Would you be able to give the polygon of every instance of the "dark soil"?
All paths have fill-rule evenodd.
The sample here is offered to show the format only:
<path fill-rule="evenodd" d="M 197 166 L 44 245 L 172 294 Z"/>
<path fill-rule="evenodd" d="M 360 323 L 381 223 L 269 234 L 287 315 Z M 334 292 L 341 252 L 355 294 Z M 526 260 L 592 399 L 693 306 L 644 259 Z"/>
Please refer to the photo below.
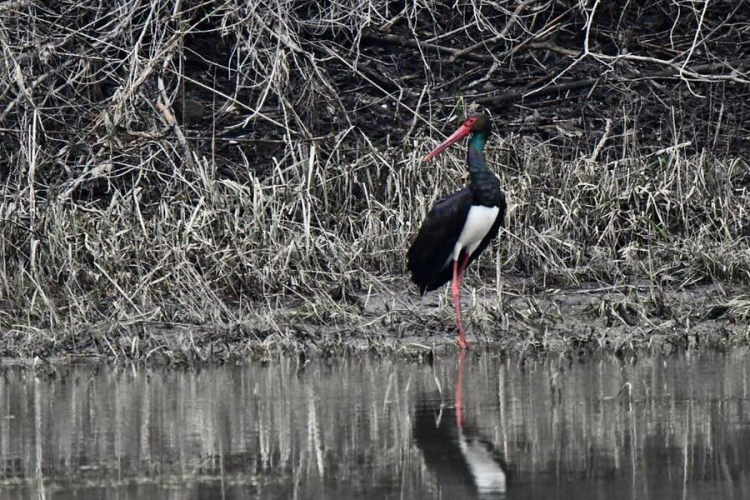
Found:
<path fill-rule="evenodd" d="M 330 317 L 323 323 L 309 313 L 309 306 L 291 304 L 269 316 L 269 323 L 196 327 L 142 322 L 129 325 L 102 325 L 33 336 L 32 342 L 26 333 L 6 333 L 0 342 L 0 352 L 5 365 L 29 365 L 54 372 L 49 363 L 90 361 L 131 362 L 180 366 L 233 362 L 248 358 L 266 362 L 272 355 L 287 354 L 305 359 L 357 353 L 423 358 L 438 352 L 457 349 L 455 322 L 449 294 L 437 292 L 421 298 L 409 292 L 407 284 L 393 283 L 392 293 L 357 297 L 350 300 L 351 314 L 358 319 Z M 464 299 L 467 329 L 475 353 L 502 353 L 510 355 L 557 355 L 580 356 L 601 352 L 625 356 L 648 354 L 668 354 L 689 350 L 722 349 L 750 345 L 750 326 L 731 313 L 727 298 L 742 292 L 738 288 L 710 285 L 683 290 L 664 291 L 647 285 L 596 286 L 562 290 L 542 288 L 528 280 L 510 279 L 504 285 L 499 308 L 496 293 L 486 290 L 476 293 L 476 301 Z"/>

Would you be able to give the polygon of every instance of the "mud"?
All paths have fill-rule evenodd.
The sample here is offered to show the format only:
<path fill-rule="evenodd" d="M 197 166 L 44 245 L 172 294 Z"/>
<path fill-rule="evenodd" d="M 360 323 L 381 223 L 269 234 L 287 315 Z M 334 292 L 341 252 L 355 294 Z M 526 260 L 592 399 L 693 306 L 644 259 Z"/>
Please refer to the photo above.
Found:
<path fill-rule="evenodd" d="M 393 283 L 388 292 L 341 298 L 343 304 L 293 303 L 250 317 L 237 324 L 211 325 L 174 325 L 144 322 L 98 325 L 60 332 L 7 332 L 0 342 L 3 365 L 19 365 L 54 374 L 55 364 L 87 361 L 132 362 L 186 366 L 234 362 L 249 359 L 265 362 L 277 354 L 295 355 L 302 360 L 360 353 L 421 359 L 457 349 L 455 318 L 450 292 L 446 290 L 419 297 L 404 283 Z M 729 300 L 743 292 L 739 287 L 717 284 L 670 290 L 653 287 L 646 283 L 611 286 L 591 285 L 573 289 L 546 288 L 525 279 L 506 279 L 500 289 L 468 289 L 463 299 L 467 331 L 476 353 L 584 355 L 595 352 L 607 352 L 619 355 L 664 354 L 687 350 L 720 349 L 750 344 L 750 327 L 728 307 Z"/>

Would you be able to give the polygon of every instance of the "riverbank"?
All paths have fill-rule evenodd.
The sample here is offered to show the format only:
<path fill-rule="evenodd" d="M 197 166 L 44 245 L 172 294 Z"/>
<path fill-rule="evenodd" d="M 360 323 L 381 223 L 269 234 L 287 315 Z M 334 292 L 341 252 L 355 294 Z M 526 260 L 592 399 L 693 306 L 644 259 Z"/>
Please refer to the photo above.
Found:
<path fill-rule="evenodd" d="M 719 332 L 715 345 L 747 336 L 741 322 L 750 316 L 750 183 L 749 146 L 750 84 L 747 60 L 737 58 L 749 41 L 737 27 L 750 23 L 750 11 L 726 2 L 707 3 L 697 17 L 692 3 L 663 0 L 613 5 L 521 2 L 515 7 L 466 1 L 424 4 L 397 11 L 392 1 L 374 0 L 361 10 L 334 3 L 279 2 L 265 9 L 258 3 L 125 2 L 115 10 L 98 0 L 80 0 L 71 8 L 40 9 L 24 1 L 1 4 L 0 29 L 8 40 L 0 78 L 0 170 L 0 355 L 24 360 L 87 357 L 181 364 L 227 361 L 278 350 L 314 355 L 364 348 L 382 352 L 424 351 L 434 345 L 453 346 L 455 319 L 445 290 L 418 300 L 407 283 L 404 256 L 432 205 L 468 183 L 462 146 L 428 164 L 420 160 L 471 112 L 490 112 L 496 128 L 485 149 L 488 167 L 497 174 L 508 203 L 506 223 L 497 240 L 471 267 L 466 294 L 469 332 L 480 342 L 515 351 L 631 348 L 665 336 L 679 348 L 690 348 Z"/>
<path fill-rule="evenodd" d="M 385 356 L 420 358 L 455 350 L 455 317 L 449 293 L 442 291 L 420 298 L 403 282 L 392 282 L 388 291 L 326 303 L 290 300 L 263 311 L 260 304 L 236 315 L 238 321 L 212 324 L 169 323 L 136 319 L 56 330 L 8 329 L 0 339 L 0 352 L 5 364 L 40 365 L 87 361 L 126 362 L 178 366 L 227 363 L 249 359 L 264 362 L 278 355 L 291 355 L 306 359 L 368 352 Z M 465 300 L 467 331 L 477 353 L 520 355 L 560 355 L 581 356 L 593 351 L 623 355 L 666 354 L 688 350 L 721 349 L 750 344 L 750 327 L 743 319 L 750 305 L 740 286 L 713 284 L 673 290 L 651 286 L 645 283 L 616 286 L 593 285 L 574 288 L 541 288 L 529 280 L 506 278 L 500 291 L 486 287 L 469 291 Z"/>

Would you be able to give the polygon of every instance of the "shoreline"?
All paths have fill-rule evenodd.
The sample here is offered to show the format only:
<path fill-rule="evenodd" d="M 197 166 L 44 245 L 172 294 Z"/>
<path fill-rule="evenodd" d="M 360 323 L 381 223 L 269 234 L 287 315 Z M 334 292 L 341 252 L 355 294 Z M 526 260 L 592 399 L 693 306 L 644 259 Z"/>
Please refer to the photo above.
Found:
<path fill-rule="evenodd" d="M 324 322 L 308 312 L 317 304 L 291 303 L 275 309 L 255 310 L 234 324 L 172 324 L 142 320 L 81 325 L 59 330 L 5 330 L 1 341 L 1 366 L 45 367 L 85 362 L 132 363 L 178 367 L 183 366 L 214 365 L 252 360 L 266 362 L 276 355 L 292 355 L 304 359 L 339 357 L 360 353 L 410 358 L 457 353 L 455 319 L 448 292 L 442 291 L 421 297 L 407 291 L 403 281 L 384 293 L 353 297 L 329 313 Z M 467 332 L 476 352 L 515 355 L 577 355 L 598 352 L 620 355 L 667 354 L 689 350 L 716 350 L 750 345 L 750 327 L 737 315 L 732 304 L 744 304 L 741 286 L 722 283 L 695 286 L 671 291 L 643 284 L 616 287 L 599 285 L 531 290 L 528 280 L 504 279 L 499 305 L 497 290 L 471 288 L 465 300 Z"/>

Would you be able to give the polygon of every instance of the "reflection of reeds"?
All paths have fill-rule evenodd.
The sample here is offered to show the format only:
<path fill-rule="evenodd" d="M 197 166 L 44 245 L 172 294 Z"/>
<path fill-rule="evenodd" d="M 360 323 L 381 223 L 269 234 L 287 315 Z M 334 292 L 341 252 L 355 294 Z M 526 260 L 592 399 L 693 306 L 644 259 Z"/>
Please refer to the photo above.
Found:
<path fill-rule="evenodd" d="M 332 364 L 311 363 L 300 377 L 295 362 L 286 358 L 264 369 L 256 365 L 187 372 L 80 368 L 65 369 L 55 382 L 32 379 L 22 372 L 8 372 L 0 382 L 0 481 L 5 485 L 19 482 L 38 492 L 41 476 L 48 488 L 139 484 L 193 487 L 198 483 L 257 492 L 265 498 L 313 498 L 334 490 L 342 495 L 375 490 L 411 498 L 434 498 L 435 478 L 412 439 L 414 400 L 440 399 L 433 376 L 443 385 L 443 402 L 450 406 L 456 373 L 454 359 L 439 360 L 434 368 L 357 358 Z M 607 492 L 610 483 L 641 498 L 655 497 L 667 485 L 677 491 L 711 483 L 722 498 L 746 498 L 750 488 L 750 431 L 748 427 L 748 374 L 743 354 L 725 356 L 643 360 L 634 365 L 605 360 L 501 363 L 486 356 L 469 360 L 465 377 L 465 418 L 509 462 L 509 488 L 521 499 L 526 491 L 546 492 L 545 485 L 592 484 Z M 617 391 L 628 382 L 633 390 Z"/>

